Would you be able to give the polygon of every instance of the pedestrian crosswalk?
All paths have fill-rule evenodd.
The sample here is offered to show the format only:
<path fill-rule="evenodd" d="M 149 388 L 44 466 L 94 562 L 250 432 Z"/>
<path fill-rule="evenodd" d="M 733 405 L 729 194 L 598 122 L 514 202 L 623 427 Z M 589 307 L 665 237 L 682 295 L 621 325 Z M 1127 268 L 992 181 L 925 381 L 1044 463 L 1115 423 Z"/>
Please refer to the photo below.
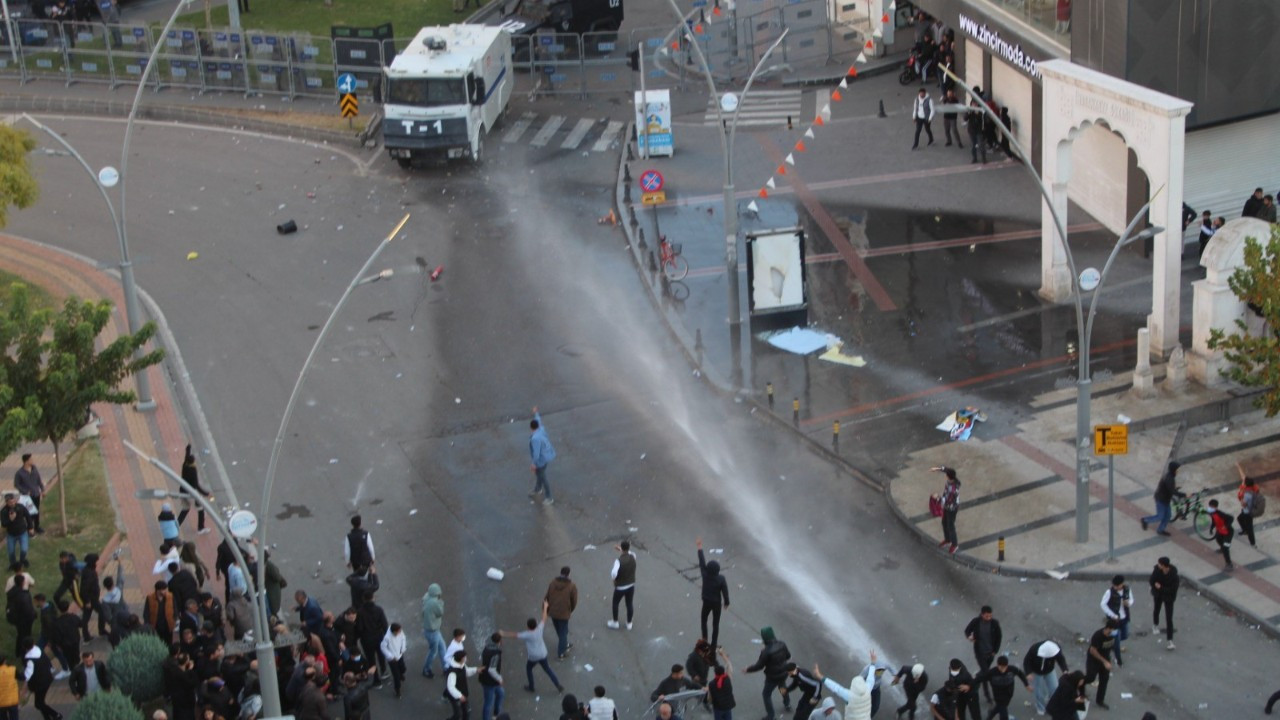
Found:
<path fill-rule="evenodd" d="M 789 117 L 798 122 L 801 116 L 802 104 L 802 89 L 771 90 L 759 89 L 751 89 L 737 110 L 737 123 L 738 127 L 749 126 L 785 126 Z M 717 112 L 717 98 L 709 98 L 703 124 L 710 126 L 718 125 L 721 117 Z M 733 113 L 725 113 L 726 121 L 731 117 Z"/>
<path fill-rule="evenodd" d="M 511 145 L 523 143 L 536 148 L 557 148 L 561 150 L 574 150 L 583 149 L 590 152 L 603 153 L 617 149 L 625 123 L 621 121 L 605 119 L 581 118 L 575 120 L 563 115 L 552 115 L 543 117 L 533 112 L 524 112 L 520 117 L 510 122 L 501 139 L 503 144 Z"/>

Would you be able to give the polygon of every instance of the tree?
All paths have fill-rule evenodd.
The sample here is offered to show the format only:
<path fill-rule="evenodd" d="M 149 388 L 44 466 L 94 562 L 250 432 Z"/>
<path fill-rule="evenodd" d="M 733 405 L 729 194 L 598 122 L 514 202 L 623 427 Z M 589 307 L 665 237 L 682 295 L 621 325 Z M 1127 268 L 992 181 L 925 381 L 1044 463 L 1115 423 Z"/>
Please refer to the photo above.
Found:
<path fill-rule="evenodd" d="M 23 209 L 33 205 L 39 195 L 39 188 L 32 174 L 28 161 L 28 154 L 37 147 L 35 140 L 25 131 L 0 123 L 0 229 L 7 224 L 8 210 L 11 206 Z"/>
<path fill-rule="evenodd" d="M 100 691 L 89 694 L 77 704 L 70 714 L 70 720 L 143 720 L 143 714 L 128 697 L 113 689 L 109 691 Z"/>
<path fill-rule="evenodd" d="M 122 334 L 101 350 L 96 349 L 97 339 L 110 321 L 111 305 L 105 300 L 90 302 L 71 297 L 66 301 L 61 311 L 51 319 L 52 338 L 47 341 L 43 372 L 33 387 L 41 413 L 33 439 L 45 439 L 54 445 L 57 476 L 62 479 L 60 442 L 86 423 L 92 403 L 128 404 L 137 399 L 133 390 L 119 390 L 120 383 L 130 376 L 160 362 L 165 354 L 160 348 L 135 359 L 133 354 L 155 335 L 155 323 L 147 323 L 134 335 Z M 65 482 L 59 482 L 59 500 L 62 516 L 62 532 L 66 534 Z"/>
<path fill-rule="evenodd" d="M 1255 406 L 1265 410 L 1267 418 L 1280 414 L 1280 279 L 1280 225 L 1272 224 L 1270 237 L 1265 247 L 1256 238 L 1246 238 L 1243 265 L 1235 270 L 1228 282 L 1233 293 L 1248 306 L 1248 312 L 1255 313 L 1266 323 L 1264 332 L 1249 335 L 1246 322 L 1238 318 L 1235 323 L 1238 331 L 1228 335 L 1221 329 L 1212 329 L 1208 347 L 1213 350 L 1221 349 L 1231 365 L 1221 372 L 1224 376 L 1247 387 L 1260 387 L 1268 389 L 1255 400 Z"/>
<path fill-rule="evenodd" d="M 4 351 L 0 361 L 0 457 L 7 457 L 34 435 L 36 424 L 42 415 L 34 390 L 42 362 L 45 332 L 51 319 L 48 310 L 33 310 L 28 288 L 21 283 L 13 283 L 10 288 L 10 304 L 0 316 L 0 347 Z"/>
<path fill-rule="evenodd" d="M 140 706 L 161 696 L 164 691 L 164 683 L 162 665 L 170 652 L 166 643 L 152 633 L 136 633 L 125 638 L 111 654 L 107 662 L 112 681 L 115 687 Z"/>

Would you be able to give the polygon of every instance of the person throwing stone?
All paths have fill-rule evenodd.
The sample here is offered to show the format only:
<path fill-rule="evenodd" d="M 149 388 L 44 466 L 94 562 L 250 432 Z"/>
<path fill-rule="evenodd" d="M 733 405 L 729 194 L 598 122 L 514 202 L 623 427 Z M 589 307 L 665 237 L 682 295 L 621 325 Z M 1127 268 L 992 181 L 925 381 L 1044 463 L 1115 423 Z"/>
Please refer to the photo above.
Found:
<path fill-rule="evenodd" d="M 535 478 L 535 486 L 529 494 L 530 499 L 536 499 L 537 493 L 542 492 L 544 497 L 543 505 L 552 505 L 554 501 L 546 474 L 547 466 L 556 456 L 556 452 L 547 435 L 536 406 L 532 409 L 534 416 L 530 423 L 531 433 L 529 441 L 529 446 L 532 464 L 531 468 Z"/>

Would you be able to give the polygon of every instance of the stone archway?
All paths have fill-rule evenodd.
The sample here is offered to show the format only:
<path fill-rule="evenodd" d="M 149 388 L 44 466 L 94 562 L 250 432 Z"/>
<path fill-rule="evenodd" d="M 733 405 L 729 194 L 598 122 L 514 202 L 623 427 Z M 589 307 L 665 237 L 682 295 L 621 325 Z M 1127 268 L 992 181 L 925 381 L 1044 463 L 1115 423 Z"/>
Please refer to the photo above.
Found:
<path fill-rule="evenodd" d="M 1227 223 L 1217 231 L 1206 247 L 1200 263 L 1206 270 L 1206 278 L 1192 283 L 1193 295 L 1193 331 L 1192 350 L 1188 357 L 1188 368 L 1191 378 L 1206 386 L 1223 386 L 1228 382 L 1220 373 L 1228 365 L 1223 351 L 1210 349 L 1207 345 L 1211 330 L 1219 329 L 1231 334 L 1238 331 L 1234 321 L 1250 317 L 1245 304 L 1229 287 L 1229 278 L 1244 262 L 1244 247 L 1247 238 L 1252 238 L 1265 245 L 1271 235 L 1271 225 L 1257 218 L 1237 218 Z M 1249 335 L 1255 335 L 1257 329 L 1251 328 Z"/>
<path fill-rule="evenodd" d="M 1181 251 L 1185 120 L 1193 105 L 1185 101 L 1063 60 L 1051 60 L 1037 65 L 1043 76 L 1042 176 L 1057 214 L 1066 221 L 1069 182 L 1072 175 L 1072 142 L 1091 125 L 1103 125 L 1121 137 L 1134 154 L 1153 188 L 1164 187 L 1151 205 L 1150 221 L 1167 229 L 1154 242 L 1152 313 L 1148 317 L 1152 356 L 1163 359 L 1178 343 Z M 1075 287 L 1061 242 L 1057 236 L 1049 204 L 1042 200 L 1042 296 L 1057 303 L 1070 299 Z"/>

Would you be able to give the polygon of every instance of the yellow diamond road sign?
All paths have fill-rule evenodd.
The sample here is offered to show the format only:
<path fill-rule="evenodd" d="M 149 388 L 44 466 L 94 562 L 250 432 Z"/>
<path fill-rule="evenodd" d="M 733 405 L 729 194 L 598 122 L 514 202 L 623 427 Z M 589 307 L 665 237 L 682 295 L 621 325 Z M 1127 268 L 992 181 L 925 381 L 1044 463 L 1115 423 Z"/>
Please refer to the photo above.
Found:
<path fill-rule="evenodd" d="M 1094 449 L 1096 455 L 1128 455 L 1128 426 L 1124 424 L 1116 424 L 1114 425 L 1098 425 L 1094 427 Z"/>
<path fill-rule="evenodd" d="M 340 99 L 340 107 L 342 117 L 347 118 L 355 117 L 359 115 L 359 108 L 357 96 L 353 93 L 344 93 Z"/>

